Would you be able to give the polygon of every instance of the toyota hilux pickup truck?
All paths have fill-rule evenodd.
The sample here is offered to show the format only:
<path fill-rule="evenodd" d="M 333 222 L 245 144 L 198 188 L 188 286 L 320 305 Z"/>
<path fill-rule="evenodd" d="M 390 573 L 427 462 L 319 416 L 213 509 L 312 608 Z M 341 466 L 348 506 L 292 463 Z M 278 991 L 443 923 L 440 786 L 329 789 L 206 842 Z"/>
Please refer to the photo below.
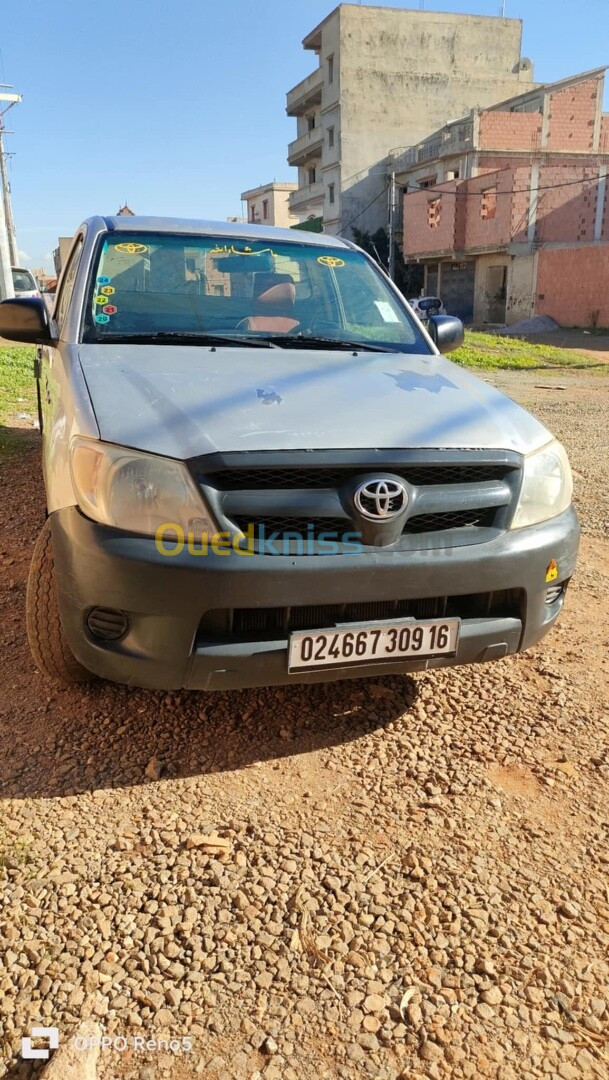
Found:
<path fill-rule="evenodd" d="M 98 677 L 147 688 L 215 690 L 407 673 L 414 670 L 496 660 L 534 645 L 549 631 L 561 610 L 576 560 L 580 528 L 572 504 L 572 477 L 564 448 L 538 420 L 483 380 L 442 356 L 464 340 L 460 320 L 436 314 L 423 326 L 402 295 L 375 262 L 348 240 L 304 231 L 164 218 L 92 217 L 76 232 L 51 315 L 41 299 L 13 299 L 0 304 L 0 335 L 34 344 L 47 514 L 32 557 L 25 618 L 34 661 L 44 675 L 67 683 Z"/>

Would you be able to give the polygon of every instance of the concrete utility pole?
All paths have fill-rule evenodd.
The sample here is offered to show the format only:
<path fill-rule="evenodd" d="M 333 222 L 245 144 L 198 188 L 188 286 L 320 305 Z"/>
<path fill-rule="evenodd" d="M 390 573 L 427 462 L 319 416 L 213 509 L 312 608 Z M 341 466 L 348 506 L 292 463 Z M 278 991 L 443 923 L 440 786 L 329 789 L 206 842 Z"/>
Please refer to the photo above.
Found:
<path fill-rule="evenodd" d="M 0 216 L 0 289 L 1 299 L 12 298 L 14 294 L 11 271 L 11 266 L 17 265 L 18 259 L 15 230 L 10 195 L 10 190 L 3 137 L 5 133 L 4 116 L 14 105 L 22 101 L 21 95 L 9 92 L 12 88 L 3 83 L 0 92 L 0 103 L 6 103 L 5 107 L 0 109 L 0 178 L 2 186 L 2 212 Z"/>
<path fill-rule="evenodd" d="M 395 281 L 395 236 L 396 214 L 397 205 L 396 202 L 396 191 L 395 170 L 392 170 L 391 174 L 389 200 L 389 245 L 388 272 L 392 281 Z"/>

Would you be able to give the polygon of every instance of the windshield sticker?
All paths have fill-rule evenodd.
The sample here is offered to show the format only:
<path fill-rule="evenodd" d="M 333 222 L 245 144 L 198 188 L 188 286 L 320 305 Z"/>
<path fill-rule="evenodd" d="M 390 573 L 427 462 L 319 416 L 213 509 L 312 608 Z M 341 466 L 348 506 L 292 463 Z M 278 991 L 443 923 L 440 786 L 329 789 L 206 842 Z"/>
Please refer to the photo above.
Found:
<path fill-rule="evenodd" d="M 375 300 L 374 303 L 382 318 L 387 323 L 399 323 L 399 318 L 389 302 L 385 301 Z"/>
<path fill-rule="evenodd" d="M 111 278 L 105 275 L 97 277 L 97 284 L 101 286 L 105 286 L 110 284 Z"/>
<path fill-rule="evenodd" d="M 343 267 L 346 263 L 341 258 L 333 256 L 329 256 L 321 256 L 316 259 L 319 264 L 333 268 Z"/>
<path fill-rule="evenodd" d="M 103 308 L 103 312 L 109 316 L 116 314 L 118 308 L 110 303 Z"/>
<path fill-rule="evenodd" d="M 100 313 L 95 316 L 95 322 L 99 324 L 104 324 L 109 323 L 110 319 L 109 315 Z"/>
<path fill-rule="evenodd" d="M 108 296 L 113 295 L 116 291 L 114 287 L 109 285 L 106 285 L 100 289 L 100 293 Z"/>
<path fill-rule="evenodd" d="M 148 247 L 144 244 L 131 242 L 122 242 L 115 245 L 115 250 L 119 252 L 124 252 L 133 255 L 137 255 L 142 254 L 148 251 Z"/>
<path fill-rule="evenodd" d="M 242 250 L 237 248 L 233 245 L 225 245 L 221 246 L 217 244 L 214 248 L 210 249 L 210 254 L 221 254 L 249 255 L 256 256 L 269 253 L 272 257 L 277 258 L 276 253 L 270 248 L 259 249 L 254 251 L 248 245 Z"/>
<path fill-rule="evenodd" d="M 108 301 L 107 296 L 103 295 L 100 294 L 95 297 L 95 304 L 101 306 L 105 305 Z"/>

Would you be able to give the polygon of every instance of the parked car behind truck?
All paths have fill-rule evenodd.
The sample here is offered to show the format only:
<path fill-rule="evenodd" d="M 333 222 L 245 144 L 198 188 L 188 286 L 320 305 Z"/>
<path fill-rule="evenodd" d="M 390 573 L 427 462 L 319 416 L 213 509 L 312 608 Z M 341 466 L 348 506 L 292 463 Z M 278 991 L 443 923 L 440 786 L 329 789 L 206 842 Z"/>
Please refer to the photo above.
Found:
<path fill-rule="evenodd" d="M 93 217 L 78 229 L 50 318 L 41 300 L 12 300 L 0 305 L 0 334 L 36 344 L 47 516 L 34 552 L 27 593 L 27 628 L 34 659 L 42 673 L 65 682 L 100 677 L 145 687 L 217 689 L 404 673 L 414 670 L 497 659 L 537 643 L 558 618 L 575 564 L 580 529 L 571 502 L 572 478 L 564 449 L 541 423 L 491 386 L 441 356 L 461 343 L 464 329 L 456 318 L 431 316 L 425 330 L 399 292 L 371 259 L 347 240 L 291 230 L 155 218 Z"/>

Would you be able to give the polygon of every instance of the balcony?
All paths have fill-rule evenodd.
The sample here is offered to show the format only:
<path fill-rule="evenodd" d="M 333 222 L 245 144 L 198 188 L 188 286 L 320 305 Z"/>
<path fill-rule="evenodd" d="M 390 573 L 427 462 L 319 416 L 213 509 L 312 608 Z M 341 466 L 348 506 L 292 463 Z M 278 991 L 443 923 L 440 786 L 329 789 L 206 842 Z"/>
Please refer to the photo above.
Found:
<path fill-rule="evenodd" d="M 310 157 L 320 157 L 323 141 L 323 131 L 321 127 L 317 127 L 306 132 L 288 145 L 288 164 L 292 166 L 304 165 Z"/>
<path fill-rule="evenodd" d="M 302 213 L 305 207 L 318 207 L 323 204 L 324 194 L 323 181 L 316 181 L 315 183 L 304 186 L 291 193 L 289 201 L 291 210 L 296 213 Z"/>
<path fill-rule="evenodd" d="M 297 116 L 302 115 L 313 105 L 321 103 L 323 80 L 323 73 L 320 67 L 287 92 L 287 100 L 286 111 L 289 116 Z"/>
<path fill-rule="evenodd" d="M 473 149 L 474 145 L 473 134 L 473 125 L 471 121 L 464 120 L 448 125 L 443 129 L 429 138 L 401 153 L 390 155 L 391 168 L 397 172 L 405 172 L 425 163 L 466 152 Z"/>

